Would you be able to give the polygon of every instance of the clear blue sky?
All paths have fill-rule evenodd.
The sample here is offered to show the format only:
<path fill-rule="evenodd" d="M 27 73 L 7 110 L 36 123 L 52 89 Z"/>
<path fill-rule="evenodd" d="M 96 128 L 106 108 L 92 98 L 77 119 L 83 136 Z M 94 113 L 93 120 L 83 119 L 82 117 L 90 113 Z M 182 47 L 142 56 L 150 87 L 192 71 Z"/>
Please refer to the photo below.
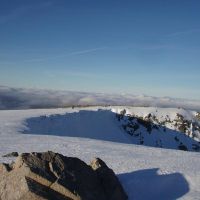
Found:
<path fill-rule="evenodd" d="M 157 96 L 181 97 L 200 100 L 200 0 L 194 0 L 81 0 L 0 0 L 0 85 L 34 88 L 44 88 L 82 91 L 142 94 Z"/>

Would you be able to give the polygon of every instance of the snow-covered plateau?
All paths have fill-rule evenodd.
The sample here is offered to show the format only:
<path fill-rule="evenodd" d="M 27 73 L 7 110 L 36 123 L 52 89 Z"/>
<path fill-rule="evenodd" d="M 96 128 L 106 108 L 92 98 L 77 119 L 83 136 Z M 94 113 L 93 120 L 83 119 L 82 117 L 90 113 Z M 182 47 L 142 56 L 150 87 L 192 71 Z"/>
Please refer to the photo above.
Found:
<path fill-rule="evenodd" d="M 95 157 L 100 157 L 115 171 L 130 199 L 142 200 L 188 199 L 200 199 L 200 162 L 199 141 L 200 131 L 199 127 L 200 121 L 200 114 L 195 111 L 173 108 L 139 107 L 124 107 L 115 106 L 111 107 L 98 107 L 47 109 L 9 110 L 0 110 L 0 162 L 11 162 L 13 158 L 6 158 L 1 156 L 14 151 L 21 152 L 45 151 L 50 150 L 61 153 L 67 156 L 77 157 L 88 163 Z"/>

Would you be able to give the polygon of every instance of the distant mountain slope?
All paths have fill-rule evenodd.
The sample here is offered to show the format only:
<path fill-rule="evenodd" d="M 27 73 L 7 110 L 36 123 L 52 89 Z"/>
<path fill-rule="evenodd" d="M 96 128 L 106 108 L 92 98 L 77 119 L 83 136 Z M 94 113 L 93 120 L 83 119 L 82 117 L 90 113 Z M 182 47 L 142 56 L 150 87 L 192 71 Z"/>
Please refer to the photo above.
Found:
<path fill-rule="evenodd" d="M 44 90 L 35 89 L 15 88 L 0 86 L 0 109 L 20 109 L 43 108 L 53 108 L 73 106 L 84 106 L 91 105 L 106 106 L 110 105 L 139 106 L 169 107 L 181 107 L 187 109 L 200 110 L 200 101 L 194 100 L 181 99 L 166 97 L 155 97 L 143 95 L 118 94 L 94 93 L 84 92 L 66 91 Z"/>

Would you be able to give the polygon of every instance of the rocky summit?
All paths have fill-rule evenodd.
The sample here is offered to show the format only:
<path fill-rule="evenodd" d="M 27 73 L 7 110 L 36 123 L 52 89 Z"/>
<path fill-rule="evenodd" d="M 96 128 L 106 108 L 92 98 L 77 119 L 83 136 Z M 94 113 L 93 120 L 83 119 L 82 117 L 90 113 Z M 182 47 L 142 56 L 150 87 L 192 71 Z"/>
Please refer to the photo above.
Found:
<path fill-rule="evenodd" d="M 34 200 L 76 200 L 125 200 L 128 198 L 123 189 L 118 179 L 113 172 L 101 159 L 97 158 L 92 161 L 90 165 L 89 165 L 77 158 L 73 157 L 67 157 L 60 154 L 48 151 L 50 152 L 38 153 L 24 153 L 17 157 L 16 161 L 11 164 L 0 164 L 0 200 L 25 200 L 29 199 Z"/>

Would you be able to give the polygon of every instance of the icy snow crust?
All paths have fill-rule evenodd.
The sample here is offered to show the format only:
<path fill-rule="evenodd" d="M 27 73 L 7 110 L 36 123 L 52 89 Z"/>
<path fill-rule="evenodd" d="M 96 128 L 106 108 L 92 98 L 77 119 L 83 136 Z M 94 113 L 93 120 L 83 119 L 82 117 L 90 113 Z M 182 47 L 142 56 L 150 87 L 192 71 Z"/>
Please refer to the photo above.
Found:
<path fill-rule="evenodd" d="M 105 120 L 99 115 L 97 119 L 85 112 L 85 127 L 81 124 L 71 124 L 67 121 L 71 135 L 75 129 L 80 134 L 76 137 L 47 135 L 44 132 L 38 135 L 28 134 L 22 134 L 27 131 L 27 127 L 26 120 L 33 117 L 48 116 L 68 113 L 72 113 L 82 111 L 97 111 L 98 109 L 111 110 L 118 113 L 125 108 L 127 112 L 146 116 L 149 112 L 154 113 L 161 118 L 166 114 L 173 118 L 177 112 L 190 119 L 194 117 L 196 113 L 195 111 L 187 111 L 179 109 L 161 108 L 106 107 L 108 108 L 96 107 L 82 108 L 82 109 L 77 108 L 73 109 L 47 109 L 25 110 L 20 110 L 0 111 L 0 162 L 11 162 L 12 158 L 3 158 L 2 155 L 14 151 L 22 152 L 43 151 L 50 150 L 61 153 L 67 156 L 75 156 L 80 158 L 88 163 L 95 157 L 100 157 L 117 173 L 119 178 L 128 194 L 130 200 L 135 199 L 199 199 L 200 193 L 200 153 L 154 148 L 131 144 L 129 136 L 126 136 L 116 125 L 112 115 Z M 87 138 L 92 138 L 91 131 L 97 136 L 92 139 Z M 70 123 L 75 123 L 75 117 Z M 91 124 L 89 123 L 90 118 Z"/>

